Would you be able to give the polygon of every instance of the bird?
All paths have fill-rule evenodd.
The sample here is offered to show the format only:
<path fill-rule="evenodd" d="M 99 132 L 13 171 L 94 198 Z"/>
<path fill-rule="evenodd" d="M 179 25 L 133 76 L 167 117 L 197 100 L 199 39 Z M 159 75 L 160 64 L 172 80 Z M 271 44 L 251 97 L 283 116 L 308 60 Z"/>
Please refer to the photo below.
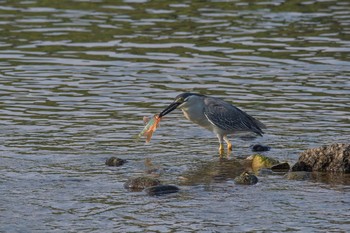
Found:
<path fill-rule="evenodd" d="M 251 132 L 257 135 L 261 136 L 265 133 L 261 130 L 267 127 L 261 122 L 235 106 L 219 98 L 195 93 L 186 92 L 178 95 L 173 102 L 162 111 L 158 116 L 162 117 L 179 108 L 187 119 L 212 132 L 216 135 L 219 141 L 219 153 L 220 155 L 224 154 L 224 142 L 226 142 L 228 152 L 232 151 L 232 144 L 227 136 L 233 134 L 241 132 Z"/>

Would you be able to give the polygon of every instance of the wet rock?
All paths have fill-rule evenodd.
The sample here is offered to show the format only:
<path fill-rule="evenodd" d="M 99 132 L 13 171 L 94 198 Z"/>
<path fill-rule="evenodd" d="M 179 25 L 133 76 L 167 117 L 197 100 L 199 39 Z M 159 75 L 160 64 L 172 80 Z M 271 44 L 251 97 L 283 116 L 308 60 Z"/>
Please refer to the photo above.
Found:
<path fill-rule="evenodd" d="M 310 172 L 312 171 L 312 167 L 304 162 L 305 161 L 300 161 L 293 165 L 292 170 L 293 171 L 303 171 Z"/>
<path fill-rule="evenodd" d="M 173 185 L 156 185 L 158 186 L 153 186 L 145 189 L 146 193 L 151 196 L 158 196 L 167 194 L 174 193 L 178 192 L 180 190 L 177 186 Z"/>
<path fill-rule="evenodd" d="M 243 173 L 234 179 L 234 180 L 236 184 L 247 185 L 252 185 L 257 183 L 258 182 L 258 178 L 254 175 L 248 172 L 243 172 Z"/>
<path fill-rule="evenodd" d="M 127 162 L 126 160 L 114 157 L 111 157 L 107 159 L 105 163 L 106 165 L 111 166 L 120 166 Z"/>
<path fill-rule="evenodd" d="M 273 172 L 288 172 L 290 170 L 290 166 L 287 162 L 283 162 L 285 163 L 282 163 L 275 165 L 272 166 L 271 169 Z"/>
<path fill-rule="evenodd" d="M 255 145 L 251 145 L 250 147 L 253 152 L 259 152 L 268 151 L 272 148 L 271 147 L 262 145 L 261 144 L 257 144 Z"/>
<path fill-rule="evenodd" d="M 253 170 L 256 171 L 262 168 L 270 168 L 275 165 L 280 163 L 278 162 L 280 161 L 258 154 L 247 157 L 247 160 L 251 160 L 252 162 L 252 164 L 251 165 Z"/>
<path fill-rule="evenodd" d="M 301 171 L 298 171 L 294 172 L 288 172 L 285 177 L 289 180 L 307 180 L 311 178 L 312 177 L 312 173 L 310 172 Z"/>
<path fill-rule="evenodd" d="M 350 173 L 350 144 L 331 144 L 333 145 L 323 146 L 316 148 L 309 149 L 301 153 L 298 162 L 292 167 L 292 171 L 309 171 L 332 172 L 339 172 Z"/>
<path fill-rule="evenodd" d="M 129 190 L 132 191 L 141 191 L 146 188 L 148 187 L 160 185 L 161 183 L 159 180 L 152 177 L 145 176 L 142 176 L 138 177 L 130 178 L 124 183 L 124 187 Z"/>

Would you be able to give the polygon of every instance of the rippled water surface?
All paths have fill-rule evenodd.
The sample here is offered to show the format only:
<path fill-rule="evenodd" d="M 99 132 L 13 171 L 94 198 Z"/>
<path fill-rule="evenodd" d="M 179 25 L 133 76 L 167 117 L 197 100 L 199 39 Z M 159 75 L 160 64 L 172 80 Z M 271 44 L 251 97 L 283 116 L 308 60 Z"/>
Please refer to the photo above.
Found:
<path fill-rule="evenodd" d="M 257 232 L 265 231 L 286 232 L 342 232 L 350 231 L 350 178 L 345 176 L 334 176 L 308 181 L 285 180 L 281 175 L 259 176 L 259 184 L 252 186 L 237 186 L 232 180 L 236 175 L 236 157 L 250 156 L 250 144 L 262 143 L 273 147 L 264 155 L 293 164 L 302 150 L 336 142 L 349 143 L 350 127 L 350 1 L 344 0 L 191 1 L 153 1 L 141 0 L 11 1 L 2 0 L 0 4 L 0 197 L 0 232 Z M 251 141 L 233 138 L 234 150 L 228 161 L 218 159 L 218 142 L 214 135 L 188 122 L 178 109 L 162 121 L 150 144 L 135 142 L 134 138 L 143 128 L 142 117 L 158 113 L 171 102 L 176 95 L 188 91 L 217 96 L 229 101 L 264 122 L 268 127 L 264 136 Z M 181 193 L 158 197 L 149 197 L 143 192 L 127 192 L 122 185 L 130 177 L 144 174 L 150 167 L 157 168 L 162 182 L 179 185 Z M 111 156 L 127 159 L 129 163 L 119 168 L 106 167 L 103 162 Z"/>

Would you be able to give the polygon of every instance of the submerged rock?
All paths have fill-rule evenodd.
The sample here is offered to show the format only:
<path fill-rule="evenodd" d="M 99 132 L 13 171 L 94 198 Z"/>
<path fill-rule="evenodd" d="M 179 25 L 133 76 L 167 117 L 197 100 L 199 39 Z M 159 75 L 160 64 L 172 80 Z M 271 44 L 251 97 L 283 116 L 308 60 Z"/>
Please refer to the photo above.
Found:
<path fill-rule="evenodd" d="M 161 183 L 159 180 L 152 177 L 144 176 L 139 177 L 130 178 L 124 183 L 124 187 L 129 190 L 132 191 L 141 191 L 146 188 L 148 187 L 160 185 Z"/>
<path fill-rule="evenodd" d="M 158 186 L 153 186 L 145 189 L 146 193 L 151 196 L 158 196 L 167 194 L 174 193 L 178 192 L 180 190 L 177 186 L 173 185 L 156 185 Z"/>
<path fill-rule="evenodd" d="M 273 175 L 274 173 L 271 169 L 265 168 L 261 168 L 263 169 L 259 169 L 257 173 L 258 176 L 266 176 Z"/>
<path fill-rule="evenodd" d="M 316 148 L 308 149 L 300 154 L 298 162 L 292 167 L 292 171 L 311 171 L 334 172 L 339 172 L 350 173 L 350 144 L 331 144 L 333 145 L 323 146 Z"/>
<path fill-rule="evenodd" d="M 258 178 L 254 175 L 248 172 L 243 172 L 243 173 L 234 179 L 234 180 L 236 184 L 247 185 L 252 185 L 257 183 L 258 182 Z"/>
<path fill-rule="evenodd" d="M 289 180 L 307 180 L 311 178 L 312 177 L 312 173 L 310 172 L 301 171 L 298 171 L 294 172 L 289 172 L 284 176 Z"/>
<path fill-rule="evenodd" d="M 272 148 L 271 147 L 262 145 L 261 144 L 258 144 L 250 146 L 251 150 L 254 152 L 259 152 L 268 151 Z"/>
<path fill-rule="evenodd" d="M 195 185 L 202 184 L 209 185 L 214 182 L 214 183 L 219 182 L 224 182 L 228 180 L 232 180 L 246 170 L 251 168 L 251 161 L 239 159 L 222 159 L 218 160 L 202 161 L 196 163 L 191 169 L 187 169 L 181 176 L 181 185 Z"/>
<path fill-rule="evenodd" d="M 279 164 L 279 161 L 265 156 L 259 154 L 255 154 L 255 155 L 250 156 L 246 159 L 248 160 L 252 160 L 252 165 L 251 165 L 253 170 L 256 171 L 262 168 L 270 168 L 274 165 Z"/>
<path fill-rule="evenodd" d="M 107 159 L 105 163 L 106 165 L 111 166 L 120 166 L 127 162 L 126 160 L 114 157 L 111 157 Z"/>

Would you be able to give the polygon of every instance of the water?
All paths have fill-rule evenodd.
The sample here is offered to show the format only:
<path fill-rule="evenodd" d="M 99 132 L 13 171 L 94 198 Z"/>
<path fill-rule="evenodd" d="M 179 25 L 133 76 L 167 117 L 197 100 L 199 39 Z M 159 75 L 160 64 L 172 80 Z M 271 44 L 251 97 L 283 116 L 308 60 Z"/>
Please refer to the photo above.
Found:
<path fill-rule="evenodd" d="M 349 105 L 350 89 L 350 3 L 346 1 L 318 1 L 314 0 L 286 1 L 281 0 L 257 1 L 187 1 L 183 2 L 135 0 L 115 1 L 0 1 L 0 141 L 0 232 L 245 232 L 268 231 L 281 232 L 350 231 L 349 212 L 349 176 L 322 177 L 309 181 L 290 181 L 279 175 L 259 176 L 259 184 L 247 187 L 238 186 L 233 183 L 236 156 L 247 156 L 251 154 L 249 144 L 260 143 L 273 147 L 266 155 L 279 160 L 294 163 L 300 152 L 308 148 L 338 142 L 348 143 L 350 131 Z M 180 111 L 175 111 L 162 121 L 150 144 L 136 143 L 132 137 L 143 129 L 142 118 L 159 112 L 170 103 L 175 96 L 185 90 L 220 97 L 232 102 L 266 124 L 268 128 L 264 137 L 251 141 L 233 138 L 234 150 L 229 161 L 218 161 L 216 136 L 186 121 Z M 128 177 L 144 174 L 148 167 L 149 161 L 161 172 L 160 179 L 166 183 L 178 185 L 182 191 L 177 194 L 157 198 L 126 191 L 122 186 Z M 125 166 L 118 168 L 105 167 L 104 162 L 110 155 L 129 160 Z M 188 179 L 187 183 L 181 180 L 185 175 Z"/>

